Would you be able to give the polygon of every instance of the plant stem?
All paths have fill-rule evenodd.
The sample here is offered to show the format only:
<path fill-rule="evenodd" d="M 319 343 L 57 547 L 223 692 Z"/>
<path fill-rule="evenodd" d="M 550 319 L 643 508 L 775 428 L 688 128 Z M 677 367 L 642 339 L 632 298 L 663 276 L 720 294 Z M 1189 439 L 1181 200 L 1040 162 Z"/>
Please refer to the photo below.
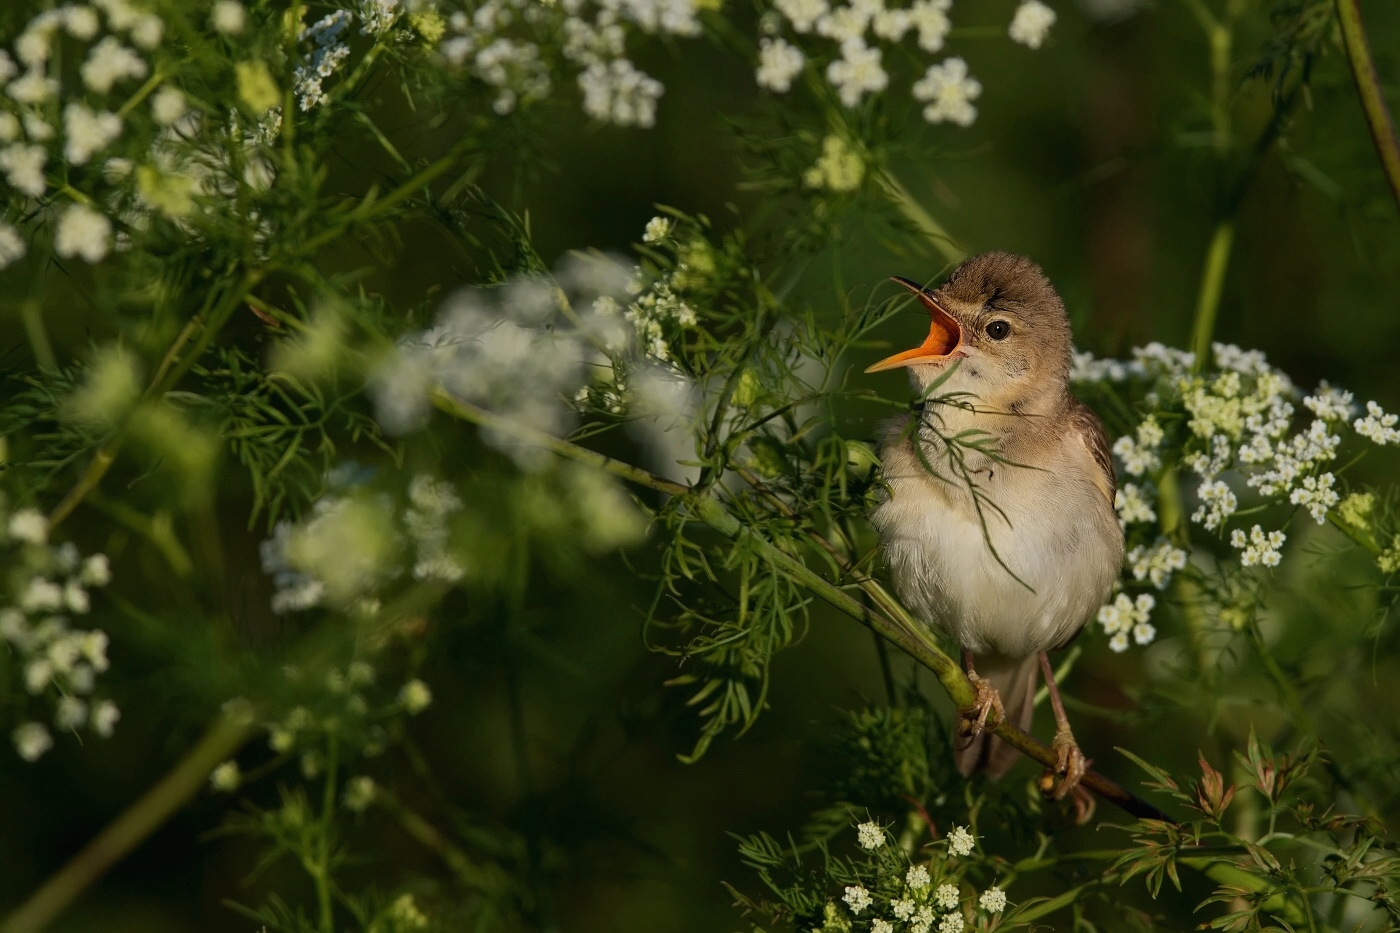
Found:
<path fill-rule="evenodd" d="M 194 748 L 158 782 L 52 876 L 6 919 L 0 933 L 35 933 L 43 928 L 87 887 L 195 796 L 216 766 L 236 752 L 252 734 L 253 726 L 245 710 L 224 713 Z"/>
<path fill-rule="evenodd" d="M 1387 107 L 1380 80 L 1375 67 L 1357 0 L 1336 0 L 1335 5 L 1348 58 L 1369 130 L 1394 199 L 1400 206 L 1400 141 Z"/>
<path fill-rule="evenodd" d="M 1211 238 L 1201 279 L 1194 320 L 1191 347 L 1195 355 L 1195 369 L 1199 372 L 1204 368 L 1210 357 L 1211 345 L 1225 277 L 1231 256 L 1234 234 L 1234 222 L 1229 219 L 1223 219 L 1217 223 Z"/>
<path fill-rule="evenodd" d="M 888 169 L 880 169 L 878 182 L 896 208 L 923 232 L 935 249 L 939 251 L 950 265 L 960 263 L 968 255 L 952 237 L 912 195 Z"/>
<path fill-rule="evenodd" d="M 682 496 L 688 512 L 723 536 L 747 546 L 813 594 L 897 646 L 934 674 L 958 709 L 972 707 L 976 692 L 959 665 L 941 649 L 931 631 L 913 617 L 873 579 L 860 575 L 859 585 L 880 611 L 873 611 L 811 569 L 801 560 L 780 549 L 738 519 L 714 498 L 694 495 L 691 490 L 638 468 L 481 409 L 438 390 L 433 397 L 438 408 L 459 418 L 549 450 L 561 456 L 592 465 L 611 474 L 672 496 Z M 1173 822 L 1164 812 L 1101 775 L 1090 771 L 1082 781 L 1083 786 L 1135 816 Z M 1026 733 L 993 715 L 988 721 L 988 731 L 1047 768 L 1055 767 L 1055 753 Z M 841 552 L 809 528 L 806 533 L 836 558 L 844 573 L 856 571 Z"/>
<path fill-rule="evenodd" d="M 20 303 L 20 315 L 36 361 L 43 369 L 55 369 L 57 365 L 55 356 L 43 321 L 41 303 L 35 299 L 28 299 Z"/>

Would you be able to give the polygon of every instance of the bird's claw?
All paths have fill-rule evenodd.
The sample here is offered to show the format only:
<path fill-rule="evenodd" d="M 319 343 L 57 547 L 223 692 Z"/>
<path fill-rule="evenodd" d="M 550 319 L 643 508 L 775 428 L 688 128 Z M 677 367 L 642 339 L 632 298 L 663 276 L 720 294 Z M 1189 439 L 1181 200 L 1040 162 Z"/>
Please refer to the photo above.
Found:
<path fill-rule="evenodd" d="M 1062 800 L 1072 792 L 1076 792 L 1087 770 L 1089 762 L 1080 750 L 1070 729 L 1066 726 L 1058 729 L 1050 746 L 1056 757 L 1056 763 L 1053 769 L 1047 769 L 1042 786 L 1048 788 L 1047 795 L 1056 800 Z M 1076 793 L 1076 810 L 1082 809 L 1082 803 Z M 1057 783 L 1052 780 L 1054 774 L 1064 775 Z"/>
<path fill-rule="evenodd" d="M 976 691 L 973 705 L 959 710 L 961 718 L 960 731 L 963 738 L 960 748 L 967 748 L 976 736 L 985 731 L 988 718 L 993 710 L 996 714 L 996 721 L 1005 720 L 1005 711 L 999 693 L 991 683 L 974 672 L 969 672 L 968 677 Z"/>

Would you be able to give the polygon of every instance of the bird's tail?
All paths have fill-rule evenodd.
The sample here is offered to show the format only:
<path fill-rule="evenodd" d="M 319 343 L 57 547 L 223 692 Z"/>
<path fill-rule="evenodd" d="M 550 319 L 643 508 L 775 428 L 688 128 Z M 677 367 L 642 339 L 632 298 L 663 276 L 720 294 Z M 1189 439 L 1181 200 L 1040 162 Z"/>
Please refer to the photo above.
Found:
<path fill-rule="evenodd" d="M 1038 672 L 1038 659 L 1035 654 L 1023 659 L 1004 659 L 988 658 L 977 662 L 977 673 L 989 682 L 999 693 L 1008 721 L 1025 731 L 1029 731 L 1034 709 L 1033 705 Z M 1016 761 L 1020 754 L 1017 750 L 994 736 L 984 733 L 976 736 L 967 747 L 955 750 L 954 757 L 956 766 L 963 775 L 970 775 L 981 770 L 994 779 L 1002 777 Z"/>

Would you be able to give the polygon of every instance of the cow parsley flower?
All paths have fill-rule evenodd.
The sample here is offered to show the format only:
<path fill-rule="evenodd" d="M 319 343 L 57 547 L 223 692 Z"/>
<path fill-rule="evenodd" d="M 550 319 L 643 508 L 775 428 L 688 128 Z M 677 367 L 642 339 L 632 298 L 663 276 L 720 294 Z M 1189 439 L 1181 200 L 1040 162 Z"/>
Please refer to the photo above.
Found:
<path fill-rule="evenodd" d="M 871 926 L 871 933 L 894 933 L 894 927 L 891 922 L 880 918 L 872 919 Z"/>
<path fill-rule="evenodd" d="M 43 545 L 47 543 L 48 529 L 48 521 L 41 511 L 33 508 L 25 508 L 16 511 L 11 515 L 7 524 L 7 532 L 9 539 L 33 545 Z"/>
<path fill-rule="evenodd" d="M 920 864 L 911 866 L 906 873 L 905 882 L 911 890 L 918 891 L 922 890 L 928 887 L 931 882 L 931 878 L 927 868 Z"/>
<path fill-rule="evenodd" d="M 1008 30 L 1008 34 L 1011 39 L 1032 49 L 1037 49 L 1041 47 L 1056 19 L 1056 12 L 1040 0 L 1025 0 L 1018 6 Z"/>
<path fill-rule="evenodd" d="M 399 702 L 410 715 L 416 715 L 426 709 L 432 703 L 432 692 L 426 683 L 419 679 L 413 679 L 404 684 L 399 693 Z"/>
<path fill-rule="evenodd" d="M 801 72 L 805 62 L 805 58 L 801 50 L 779 38 L 763 38 L 760 42 L 759 65 L 756 74 L 756 81 L 760 87 L 779 93 L 785 93 L 790 90 L 794 78 Z"/>
<path fill-rule="evenodd" d="M 980 907 L 990 913 L 1000 913 L 1007 907 L 1007 898 L 1005 893 L 1000 887 L 994 886 L 983 892 L 979 899 Z"/>
<path fill-rule="evenodd" d="M 224 35 L 238 35 L 244 30 L 246 21 L 246 11 L 242 3 L 237 0 L 216 0 L 211 12 L 210 23 L 217 32 Z"/>
<path fill-rule="evenodd" d="M 1332 386 L 1323 380 L 1314 394 L 1304 398 L 1302 404 L 1318 418 L 1327 421 L 1344 421 L 1350 418 L 1355 409 L 1353 393 Z"/>
<path fill-rule="evenodd" d="M 914 901 L 909 898 L 891 899 L 891 910 L 896 919 L 902 921 L 906 921 L 913 916 L 916 908 Z"/>
<path fill-rule="evenodd" d="M 908 8 L 908 25 L 918 32 L 918 45 L 924 52 L 935 53 L 941 51 L 944 46 L 947 35 L 951 29 L 951 22 L 948 13 L 951 7 L 951 0 L 917 0 Z"/>
<path fill-rule="evenodd" d="M 132 49 L 124 45 L 114 37 L 110 35 L 100 40 L 91 50 L 81 68 L 82 79 L 89 89 L 100 94 L 106 94 L 120 81 L 145 78 L 149 70 L 145 61 Z"/>
<path fill-rule="evenodd" d="M 972 102 L 980 96 L 982 89 L 980 82 L 970 76 L 966 62 L 960 57 L 952 57 L 937 65 L 930 66 L 923 78 L 914 84 L 912 92 L 915 99 L 927 103 L 922 115 L 930 123 L 951 122 L 964 127 L 970 126 L 976 119 L 977 111 Z"/>
<path fill-rule="evenodd" d="M 1160 467 L 1161 460 L 1157 450 L 1164 437 L 1164 433 L 1153 417 L 1149 416 L 1136 428 L 1136 436 L 1122 436 L 1113 444 L 1112 451 L 1122 464 L 1125 472 L 1132 476 L 1141 476 Z"/>
<path fill-rule="evenodd" d="M 940 920 L 938 928 L 939 933 L 963 933 L 965 926 L 965 922 L 961 914 L 957 913 L 951 913 L 946 915 Z"/>
<path fill-rule="evenodd" d="M 824 189 L 839 193 L 851 192 L 858 189 L 865 174 L 865 161 L 860 152 L 839 134 L 830 134 L 823 140 L 822 153 L 815 164 L 803 174 L 804 184 L 810 188 Z"/>
<path fill-rule="evenodd" d="M 1136 581 L 1149 580 L 1159 590 L 1165 590 L 1174 572 L 1185 568 L 1188 556 L 1186 551 L 1176 547 L 1166 540 L 1160 540 L 1152 546 L 1137 545 L 1126 554 L 1126 560 Z"/>
<path fill-rule="evenodd" d="M 910 933 L 929 933 L 935 918 L 934 909 L 929 905 L 925 904 L 918 908 L 911 919 L 909 929 Z"/>
<path fill-rule="evenodd" d="M 647 222 L 642 238 L 643 243 L 654 244 L 666 239 L 671 233 L 673 225 L 672 221 L 668 218 L 657 216 Z"/>
<path fill-rule="evenodd" d="M 1203 482 L 1198 486 L 1197 493 L 1201 504 L 1191 515 L 1192 521 L 1203 525 L 1206 530 L 1217 530 L 1236 511 L 1238 504 L 1236 496 L 1226 483 L 1216 480 Z"/>
<path fill-rule="evenodd" d="M 845 886 L 844 900 L 854 914 L 859 914 L 871 905 L 872 898 L 869 892 L 861 885 Z"/>
<path fill-rule="evenodd" d="M 74 204 L 65 209 L 59 218 L 54 241 L 55 252 L 62 258 L 80 257 L 90 263 L 98 263 L 108 254 L 112 243 L 112 230 L 111 223 L 106 216 L 82 204 Z"/>
<path fill-rule="evenodd" d="M 665 91 L 660 82 L 640 71 L 627 59 L 617 59 L 608 64 L 594 63 L 578 75 L 578 82 L 584 98 L 583 109 L 590 117 L 620 126 L 637 126 L 648 128 L 655 124 L 656 103 Z"/>
<path fill-rule="evenodd" d="M 956 856 L 966 856 L 972 853 L 976 839 L 965 826 L 954 826 L 950 832 L 948 838 L 949 849 L 950 853 Z"/>
<path fill-rule="evenodd" d="M 1116 490 L 1114 504 L 1121 526 L 1138 523 L 1151 523 L 1158 520 L 1147 490 L 1133 483 L 1125 483 Z"/>
<path fill-rule="evenodd" d="M 349 46 L 339 39 L 354 17 L 348 10 L 336 10 L 302 31 L 300 41 L 311 41 L 315 47 L 308 58 L 294 69 L 294 92 L 298 99 L 298 106 L 303 111 L 309 111 L 327 100 L 322 83 L 338 70 L 350 53 Z"/>
<path fill-rule="evenodd" d="M 1304 478 L 1299 486 L 1293 489 L 1290 495 L 1290 502 L 1295 505 L 1302 505 L 1308 508 L 1310 514 L 1319 525 L 1324 523 L 1329 510 L 1339 502 L 1339 496 L 1335 489 L 1335 475 L 1330 472 Z"/>
<path fill-rule="evenodd" d="M 235 761 L 229 760 L 223 762 L 213 769 L 209 777 L 210 784 L 215 791 L 227 793 L 237 789 L 241 780 L 241 773 L 238 765 Z"/>
<path fill-rule="evenodd" d="M 1366 407 L 1366 416 L 1354 420 L 1353 427 L 1357 433 L 1378 445 L 1400 444 L 1400 430 L 1396 427 L 1398 419 L 1397 414 L 1387 414 L 1382 407 L 1373 401 L 1368 401 Z"/>
<path fill-rule="evenodd" d="M 13 742 L 20 757 L 27 762 L 34 762 L 52 748 L 54 742 L 47 729 L 43 724 L 35 722 L 28 722 L 15 729 L 12 735 Z"/>
<path fill-rule="evenodd" d="M 1232 531 L 1230 542 L 1233 547 L 1242 551 L 1240 562 L 1243 567 L 1259 566 L 1276 567 L 1281 561 L 1281 548 L 1286 539 L 1285 533 L 1277 530 L 1265 533 L 1260 525 L 1255 524 L 1247 536 L 1243 530 L 1237 529 Z"/>
<path fill-rule="evenodd" d="M 839 99 L 849 109 L 859 105 L 864 95 L 882 90 L 888 85 L 888 75 L 881 65 L 882 53 L 880 49 L 866 46 L 860 38 L 851 38 L 842 43 L 842 56 L 829 64 L 826 73 L 827 79 L 837 90 Z"/>
<path fill-rule="evenodd" d="M 185 95 L 178 89 L 167 85 L 162 87 L 152 95 L 151 102 L 152 114 L 157 123 L 163 126 L 170 126 L 180 120 L 188 111 Z"/>
<path fill-rule="evenodd" d="M 802 34 L 811 32 L 819 20 L 829 13 L 829 5 L 827 0 L 776 0 L 775 7 L 787 19 L 797 33 Z"/>
<path fill-rule="evenodd" d="M 18 103 L 35 105 L 43 103 L 57 95 L 60 87 L 59 82 L 37 69 L 31 69 L 22 76 L 11 82 L 6 89 L 6 93 Z"/>
<path fill-rule="evenodd" d="M 938 907 L 943 910 L 951 910 L 958 906 L 959 900 L 959 891 L 956 884 L 944 884 L 937 887 L 933 894 L 933 900 Z"/>
<path fill-rule="evenodd" d="M 0 270 L 4 269 L 23 258 L 27 252 L 27 246 L 16 229 L 0 221 Z"/>
<path fill-rule="evenodd" d="M 866 850 L 874 851 L 880 848 L 885 844 L 886 838 L 884 829 L 877 823 L 873 822 L 861 823 L 857 828 L 859 845 Z"/>
<path fill-rule="evenodd" d="M 343 795 L 345 806 L 353 812 L 360 813 L 366 810 L 373 801 L 376 793 L 376 785 L 372 778 L 362 775 L 354 777 L 347 781 Z"/>
<path fill-rule="evenodd" d="M 93 155 L 106 148 L 119 137 L 122 129 L 121 119 L 114 113 L 105 111 L 95 112 L 80 102 L 68 103 L 64 111 L 65 146 L 64 156 L 71 165 L 79 166 L 87 163 Z"/>
<path fill-rule="evenodd" d="M 1096 618 L 1110 639 L 1109 648 L 1118 653 L 1128 650 L 1130 634 L 1139 645 L 1149 644 L 1155 637 L 1155 629 L 1148 621 L 1156 599 L 1150 594 L 1139 594 L 1135 600 L 1120 592 L 1111 603 L 1100 608 Z"/>
<path fill-rule="evenodd" d="M 44 170 L 48 152 L 40 145 L 15 144 L 0 150 L 0 171 L 4 172 L 8 183 L 17 190 L 32 197 L 41 197 L 48 186 Z"/>

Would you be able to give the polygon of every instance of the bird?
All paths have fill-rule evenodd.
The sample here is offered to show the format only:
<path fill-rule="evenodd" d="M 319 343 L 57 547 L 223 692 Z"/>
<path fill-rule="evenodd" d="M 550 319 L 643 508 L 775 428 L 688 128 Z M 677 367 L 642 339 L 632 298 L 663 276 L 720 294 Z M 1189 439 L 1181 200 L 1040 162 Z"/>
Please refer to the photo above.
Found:
<path fill-rule="evenodd" d="M 1110 449 L 1099 417 L 1071 393 L 1072 334 L 1064 303 L 1042 269 L 1029 258 L 1007 252 L 990 252 L 966 258 L 935 291 L 900 276 L 893 279 L 914 294 L 930 316 L 929 335 L 919 346 L 874 363 L 866 373 L 905 369 L 917 397 L 911 412 L 884 424 L 879 445 L 883 496 L 871 513 L 896 595 L 918 620 L 941 629 L 960 645 L 964 669 L 977 692 L 973 707 L 962 711 L 961 740 L 954 757 L 960 772 L 1002 777 L 1019 753 L 985 731 L 991 712 L 1029 732 L 1038 672 L 1044 676 L 1056 724 L 1053 774 L 1047 772 L 1049 794 L 1059 800 L 1076 789 L 1089 764 L 1073 736 L 1047 653 L 1066 646 L 1108 599 L 1122 566 L 1125 539 L 1114 508 L 1116 484 Z"/>

